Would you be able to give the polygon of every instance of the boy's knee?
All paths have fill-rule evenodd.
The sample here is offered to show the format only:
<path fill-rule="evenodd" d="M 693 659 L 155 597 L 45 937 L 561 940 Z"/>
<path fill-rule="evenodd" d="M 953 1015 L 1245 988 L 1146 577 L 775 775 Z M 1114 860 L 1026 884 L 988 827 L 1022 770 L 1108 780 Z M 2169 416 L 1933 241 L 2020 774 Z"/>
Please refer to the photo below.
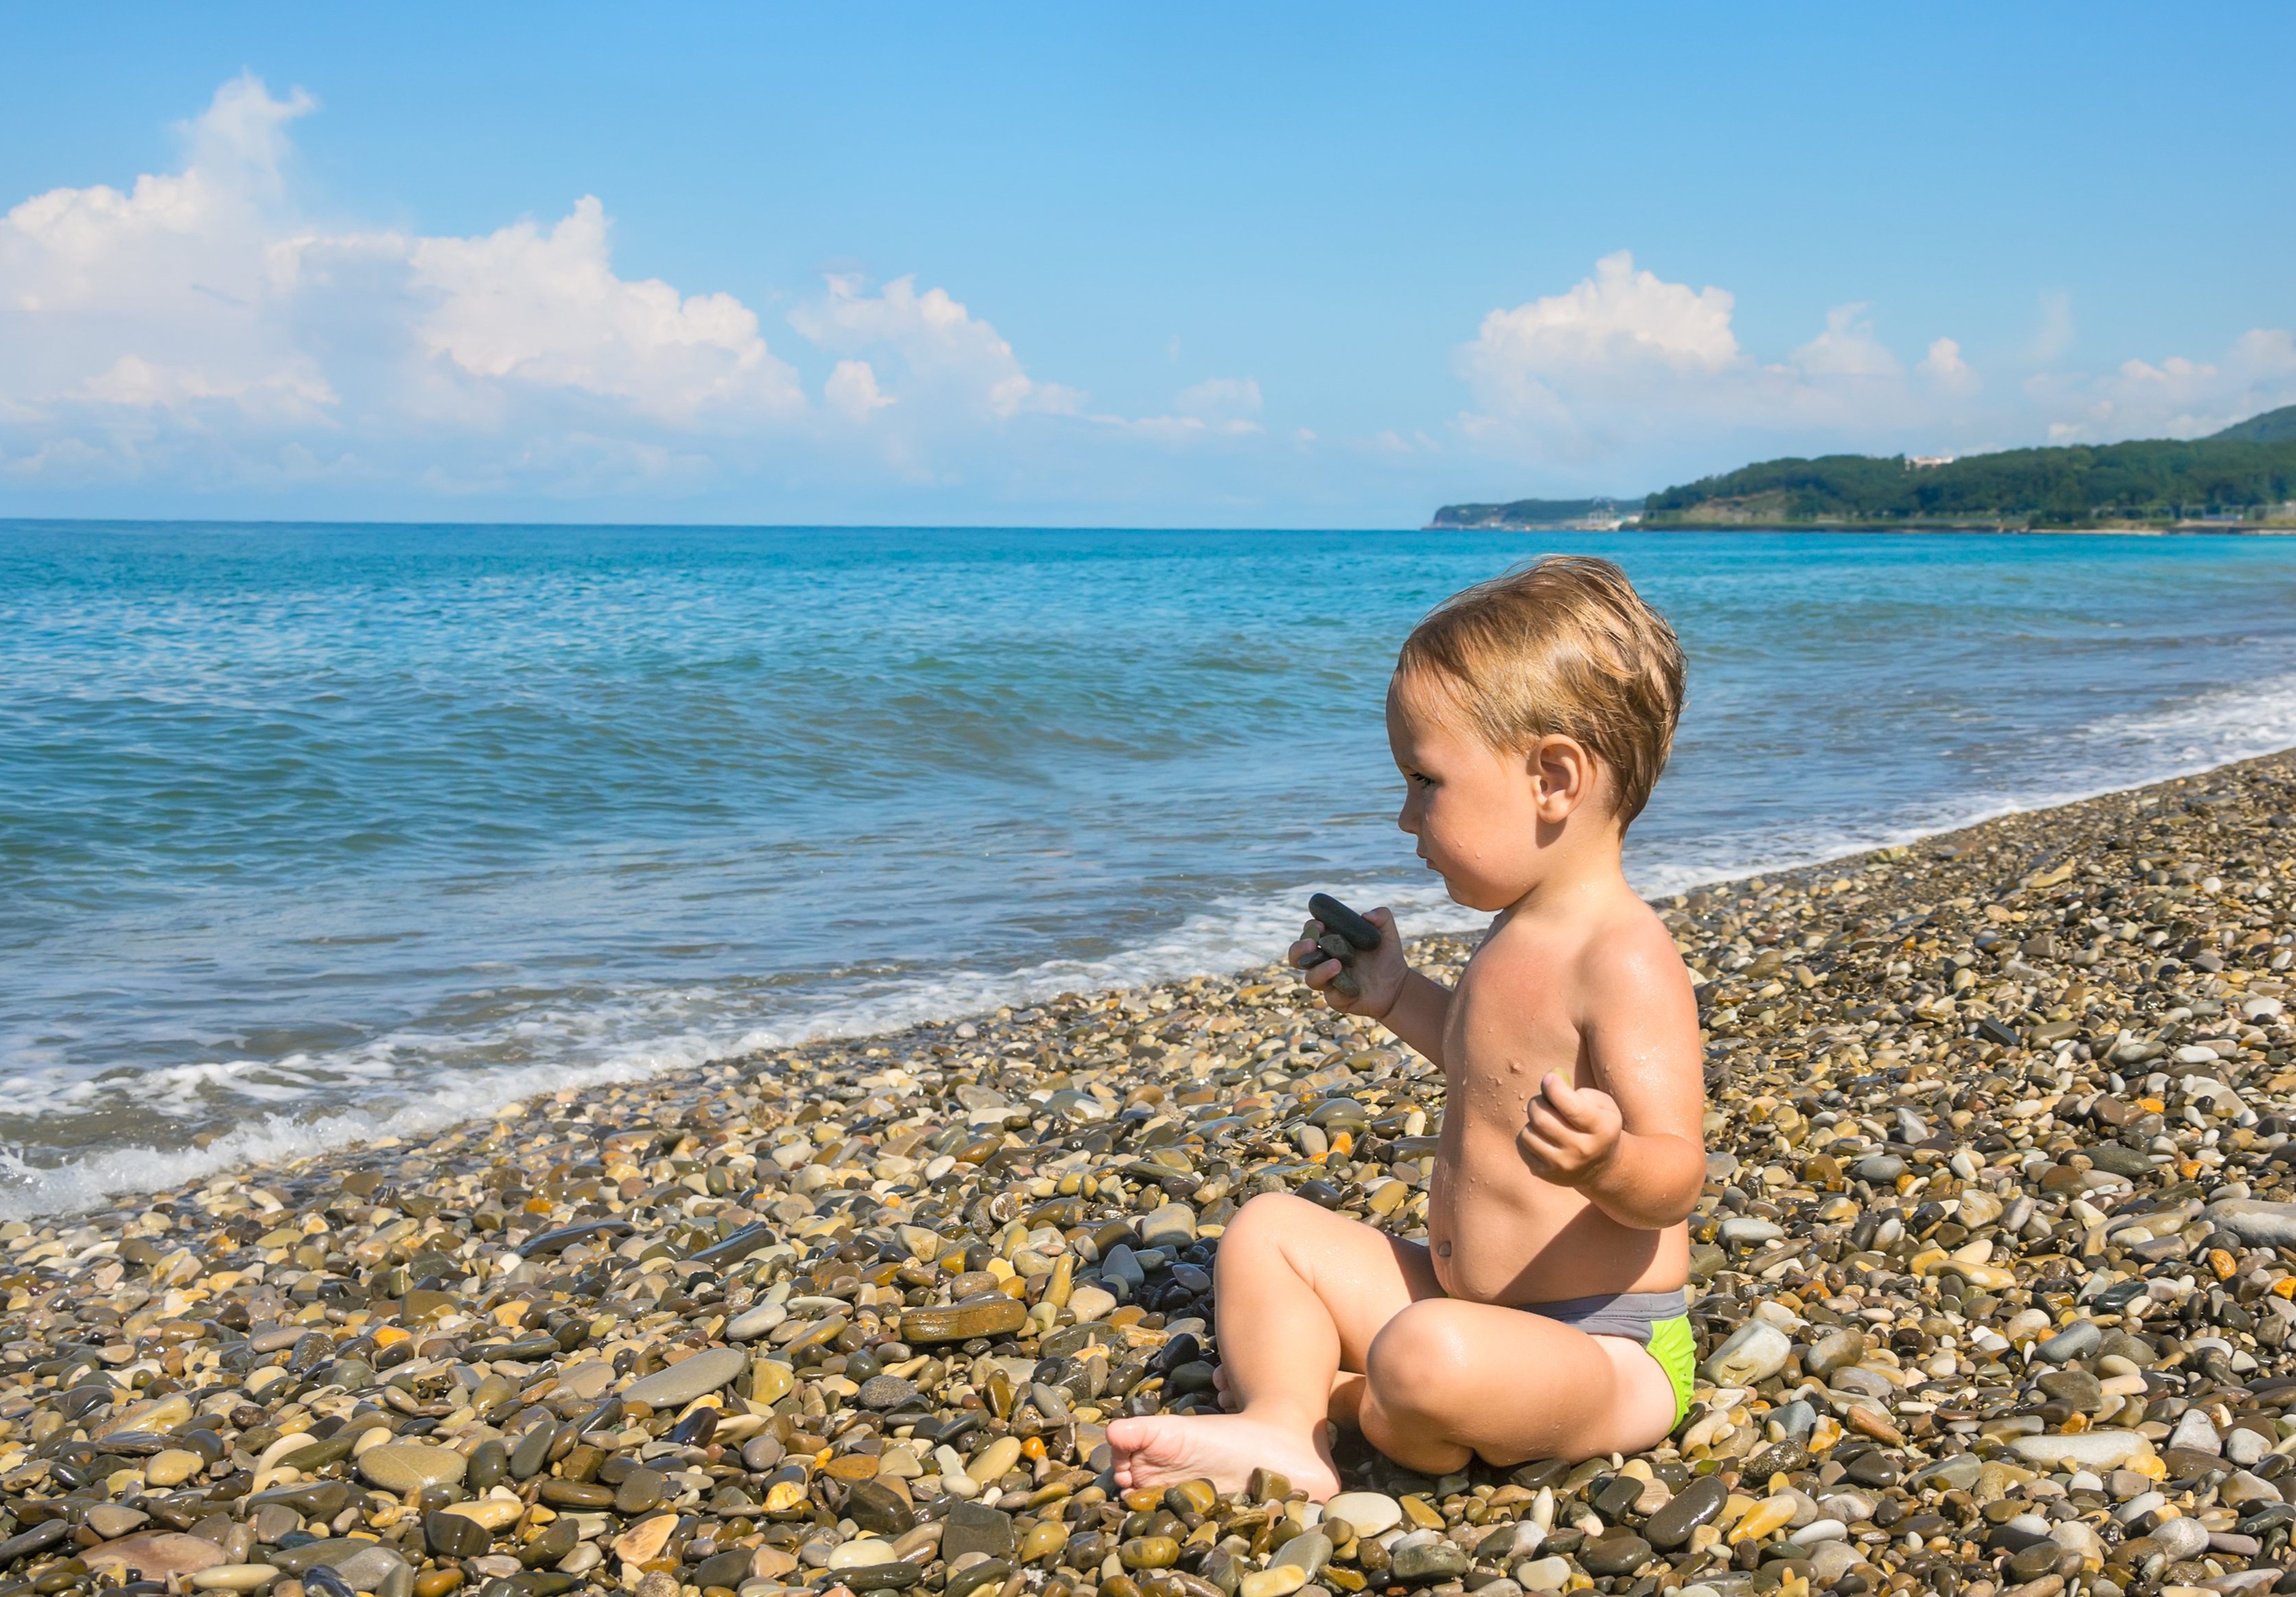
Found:
<path fill-rule="evenodd" d="M 1221 1238 L 1219 1254 L 1224 1257 L 1240 1243 L 1247 1248 L 1275 1241 L 1298 1233 L 1303 1219 L 1308 1215 L 1320 1216 L 1325 1212 L 1309 1201 L 1290 1193 L 1267 1192 L 1253 1197 L 1240 1208 Z"/>
<path fill-rule="evenodd" d="M 1469 1365 L 1468 1347 L 1451 1303 L 1440 1298 L 1414 1303 L 1390 1320 L 1372 1343 L 1366 1357 L 1366 1375 L 1372 1393 L 1383 1408 L 1395 1414 L 1431 1414 L 1449 1412 L 1476 1384 Z"/>

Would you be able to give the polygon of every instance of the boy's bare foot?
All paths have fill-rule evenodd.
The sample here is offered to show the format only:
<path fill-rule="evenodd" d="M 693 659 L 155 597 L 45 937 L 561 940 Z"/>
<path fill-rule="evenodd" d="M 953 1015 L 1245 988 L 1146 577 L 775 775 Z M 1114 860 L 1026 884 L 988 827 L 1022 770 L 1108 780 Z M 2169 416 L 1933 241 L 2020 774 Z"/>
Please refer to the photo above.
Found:
<path fill-rule="evenodd" d="M 1242 1414 L 1125 1418 L 1110 1424 L 1106 1437 L 1114 1456 L 1113 1470 L 1119 1486 L 1130 1490 L 1208 1478 L 1222 1494 L 1243 1490 L 1253 1470 L 1264 1468 L 1285 1476 L 1294 1487 L 1319 1503 L 1339 1492 L 1340 1484 L 1319 1421 L 1311 1438 L 1297 1430 Z"/>

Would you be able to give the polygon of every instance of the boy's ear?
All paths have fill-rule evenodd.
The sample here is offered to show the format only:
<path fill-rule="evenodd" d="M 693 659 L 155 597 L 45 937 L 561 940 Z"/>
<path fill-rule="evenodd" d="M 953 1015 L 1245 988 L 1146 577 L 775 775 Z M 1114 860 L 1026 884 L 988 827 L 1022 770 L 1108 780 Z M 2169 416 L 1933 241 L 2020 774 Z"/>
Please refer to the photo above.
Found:
<path fill-rule="evenodd" d="M 1598 779 L 1597 764 L 1587 749 L 1576 740 L 1562 734 L 1551 734 L 1538 740 L 1525 755 L 1529 773 L 1538 790 L 1537 803 L 1543 819 L 1551 823 L 1561 823 L 1591 797 Z"/>

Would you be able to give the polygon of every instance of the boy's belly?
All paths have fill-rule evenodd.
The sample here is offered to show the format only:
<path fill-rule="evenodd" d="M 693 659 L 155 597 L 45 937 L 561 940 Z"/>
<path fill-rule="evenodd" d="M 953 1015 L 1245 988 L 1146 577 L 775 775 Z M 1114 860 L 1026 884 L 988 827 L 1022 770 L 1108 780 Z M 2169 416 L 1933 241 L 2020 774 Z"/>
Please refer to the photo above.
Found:
<path fill-rule="evenodd" d="M 1620 1225 L 1569 1189 L 1551 1186 L 1521 1171 L 1511 1180 L 1439 1167 L 1430 1195 L 1429 1244 L 1433 1269 L 1447 1295 L 1469 1301 L 1515 1305 L 1611 1293 L 1671 1290 L 1687 1280 L 1687 1228 L 1682 1224 L 1656 1233 Z"/>

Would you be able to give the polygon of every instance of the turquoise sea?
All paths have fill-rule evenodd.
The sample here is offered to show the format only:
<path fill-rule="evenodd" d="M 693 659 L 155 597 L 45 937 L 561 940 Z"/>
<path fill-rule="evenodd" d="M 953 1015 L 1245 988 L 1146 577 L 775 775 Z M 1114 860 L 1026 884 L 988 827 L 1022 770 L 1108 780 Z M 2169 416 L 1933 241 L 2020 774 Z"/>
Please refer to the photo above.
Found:
<path fill-rule="evenodd" d="M 1390 824 L 1399 792 L 1380 722 L 1388 665 L 1410 624 L 1446 593 L 1551 548 L 1612 555 L 1679 627 L 1692 658 L 1690 703 L 1673 766 L 1631 839 L 1630 867 L 1646 892 L 1808 860 L 2296 744 L 2296 539 L 654 528 L 0 523 L 0 1214 L 63 1208 L 260 1156 L 452 1121 L 539 1090 L 644 1076 L 750 1044 L 887 1028 L 1047 995 L 1248 965 L 1276 955 L 1316 887 L 1397 908 L 1408 930 L 1466 924 Z"/>

